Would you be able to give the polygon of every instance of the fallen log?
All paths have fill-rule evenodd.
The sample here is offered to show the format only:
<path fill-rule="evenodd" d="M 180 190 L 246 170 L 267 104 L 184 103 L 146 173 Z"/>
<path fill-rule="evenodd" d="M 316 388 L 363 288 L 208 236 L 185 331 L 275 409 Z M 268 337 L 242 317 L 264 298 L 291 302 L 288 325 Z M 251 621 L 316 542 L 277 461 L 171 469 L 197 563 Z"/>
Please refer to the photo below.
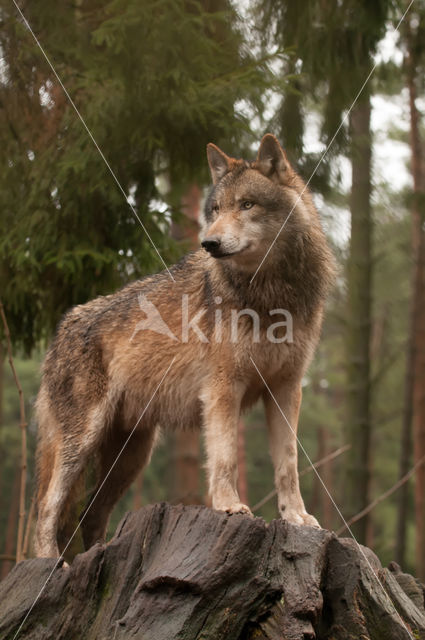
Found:
<path fill-rule="evenodd" d="M 402 573 L 395 563 L 385 570 L 370 549 L 360 548 L 352 539 L 338 538 L 328 531 L 292 525 L 280 520 L 266 524 L 262 519 L 239 515 L 230 515 L 199 506 L 172 506 L 162 503 L 126 515 L 119 525 L 113 539 L 106 545 L 98 544 L 76 557 L 69 568 L 57 567 L 46 584 L 55 564 L 54 559 L 31 559 L 20 562 L 0 584 L 0 640 L 18 638 L 32 640 L 83 638 L 87 640 L 123 639 L 163 640 L 382 640 L 425 639 L 424 588 L 412 577 Z"/>

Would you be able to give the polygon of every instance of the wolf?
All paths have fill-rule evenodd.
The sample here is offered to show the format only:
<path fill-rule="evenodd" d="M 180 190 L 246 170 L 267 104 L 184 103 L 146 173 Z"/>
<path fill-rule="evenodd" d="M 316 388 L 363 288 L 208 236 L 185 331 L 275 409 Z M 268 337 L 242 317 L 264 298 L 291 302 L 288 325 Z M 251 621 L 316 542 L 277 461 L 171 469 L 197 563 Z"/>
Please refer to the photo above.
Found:
<path fill-rule="evenodd" d="M 241 413 L 261 398 L 264 403 L 279 511 L 283 519 L 302 525 L 319 526 L 317 520 L 306 512 L 299 486 L 297 466 L 297 430 L 302 380 L 319 339 L 326 296 L 333 279 L 334 263 L 310 192 L 292 167 L 277 139 L 268 133 L 262 139 L 254 162 L 230 157 L 211 142 L 206 149 L 213 184 L 206 200 L 201 246 L 170 269 L 131 283 L 117 292 L 72 308 L 63 318 L 45 358 L 36 408 L 38 423 L 36 556 L 56 558 L 69 504 L 77 499 L 76 492 L 89 460 L 96 460 L 97 485 L 80 519 L 85 548 L 104 540 L 109 517 L 115 504 L 150 458 L 160 428 L 185 429 L 202 427 L 205 439 L 209 488 L 213 509 L 234 513 L 251 514 L 249 507 L 241 503 L 237 490 L 237 428 Z M 285 322 L 276 322 L 275 311 L 285 312 Z M 290 340 L 285 338 L 289 316 L 292 321 Z"/>

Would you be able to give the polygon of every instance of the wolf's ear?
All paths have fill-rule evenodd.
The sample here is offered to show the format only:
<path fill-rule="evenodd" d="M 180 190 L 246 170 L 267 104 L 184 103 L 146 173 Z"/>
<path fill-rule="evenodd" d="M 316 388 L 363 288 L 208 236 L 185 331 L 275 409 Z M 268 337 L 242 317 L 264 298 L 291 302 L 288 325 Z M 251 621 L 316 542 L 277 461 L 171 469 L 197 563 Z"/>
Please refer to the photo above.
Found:
<path fill-rule="evenodd" d="M 285 179 L 285 173 L 289 166 L 285 153 L 275 136 L 271 134 L 266 134 L 261 141 L 256 161 L 257 169 L 264 175 L 272 179 L 276 179 L 283 182 Z"/>
<path fill-rule="evenodd" d="M 230 158 L 215 145 L 210 142 L 207 146 L 207 156 L 213 183 L 215 185 L 230 169 Z"/>

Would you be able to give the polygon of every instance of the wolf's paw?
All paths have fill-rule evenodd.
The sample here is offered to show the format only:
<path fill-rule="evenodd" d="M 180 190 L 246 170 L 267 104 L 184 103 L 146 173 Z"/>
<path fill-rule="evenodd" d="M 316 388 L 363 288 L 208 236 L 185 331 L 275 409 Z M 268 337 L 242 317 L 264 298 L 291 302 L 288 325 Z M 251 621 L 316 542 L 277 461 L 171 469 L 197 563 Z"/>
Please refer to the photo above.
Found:
<path fill-rule="evenodd" d="M 216 505 L 214 508 L 220 511 L 224 511 L 230 514 L 244 514 L 253 517 L 252 513 L 248 506 L 244 504 L 239 502 L 234 503 L 229 505 L 221 504 L 223 505 Z"/>
<path fill-rule="evenodd" d="M 304 525 L 313 527 L 317 528 L 321 528 L 321 526 L 318 521 L 315 517 L 307 513 L 302 516 Z"/>
<path fill-rule="evenodd" d="M 225 509 L 225 511 L 231 514 L 236 513 L 244 514 L 253 517 L 253 515 L 249 507 L 246 505 L 242 503 L 237 503 Z"/>
<path fill-rule="evenodd" d="M 321 528 L 319 523 L 315 517 L 311 515 L 306 512 L 299 512 L 292 510 L 287 509 L 281 512 L 281 518 L 293 524 L 303 525 L 312 527 Z"/>

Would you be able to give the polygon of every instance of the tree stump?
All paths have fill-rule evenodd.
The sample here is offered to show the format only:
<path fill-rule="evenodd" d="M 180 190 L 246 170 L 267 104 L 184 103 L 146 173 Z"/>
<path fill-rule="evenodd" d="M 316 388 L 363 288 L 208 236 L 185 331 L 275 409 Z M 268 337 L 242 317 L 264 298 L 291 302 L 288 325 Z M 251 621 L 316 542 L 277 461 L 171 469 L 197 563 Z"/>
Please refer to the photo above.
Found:
<path fill-rule="evenodd" d="M 221 640 L 394 640 L 425 639 L 424 590 L 415 579 L 401 572 L 395 564 L 384 570 L 375 555 L 350 539 L 338 538 L 329 531 L 292 525 L 278 519 L 267 525 L 262 519 L 241 515 L 230 515 L 199 506 L 172 506 L 161 503 L 126 515 L 119 525 L 113 539 L 107 544 L 98 544 L 76 557 L 69 568 L 57 567 L 24 623 L 17 637 L 30 640 L 66 639 Z M 31 559 L 19 563 L 0 584 L 0 640 L 12 640 L 55 565 L 54 559 Z"/>

